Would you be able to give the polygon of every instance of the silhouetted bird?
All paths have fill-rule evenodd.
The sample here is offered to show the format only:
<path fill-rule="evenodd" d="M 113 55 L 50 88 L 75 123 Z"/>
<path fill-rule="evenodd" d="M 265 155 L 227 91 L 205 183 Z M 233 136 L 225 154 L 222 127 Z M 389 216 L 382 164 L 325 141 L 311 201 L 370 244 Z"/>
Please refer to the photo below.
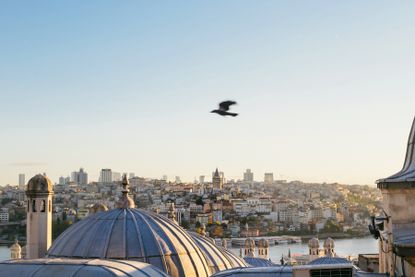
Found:
<path fill-rule="evenodd" d="M 212 109 L 211 113 L 216 113 L 223 116 L 232 116 L 234 117 L 238 115 L 239 114 L 235 113 L 228 112 L 230 106 L 236 104 L 238 104 L 234 101 L 224 101 L 220 103 L 219 104 L 219 109 L 213 110 Z"/>

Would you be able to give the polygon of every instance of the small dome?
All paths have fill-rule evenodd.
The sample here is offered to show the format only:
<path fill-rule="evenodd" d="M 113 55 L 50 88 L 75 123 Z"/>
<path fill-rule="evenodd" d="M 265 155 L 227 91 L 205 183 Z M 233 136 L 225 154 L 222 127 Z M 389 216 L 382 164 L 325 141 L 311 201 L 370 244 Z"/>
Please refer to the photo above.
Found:
<path fill-rule="evenodd" d="M 45 175 L 39 174 L 30 179 L 27 185 L 27 194 L 47 193 L 51 193 L 53 190 L 53 184 L 51 180 L 47 177 Z"/>
<path fill-rule="evenodd" d="M 17 240 L 10 248 L 10 252 L 21 252 L 22 249 Z"/>
<path fill-rule="evenodd" d="M 245 248 L 255 248 L 255 241 L 253 239 L 249 238 L 247 238 L 244 243 Z"/>
<path fill-rule="evenodd" d="M 115 209 L 94 214 L 74 224 L 62 233 L 54 242 L 48 252 L 48 257 L 116 259 L 141 261 L 157 267 L 166 273 L 174 277 L 181 276 L 191 276 L 208 277 L 211 273 L 206 258 L 196 243 L 185 230 L 177 224 L 161 215 L 138 209 Z"/>
<path fill-rule="evenodd" d="M 318 239 L 317 238 L 313 238 L 309 240 L 308 244 L 309 248 L 318 248 L 320 247 L 320 243 Z"/>
<path fill-rule="evenodd" d="M 75 209 L 70 208 L 69 210 L 68 208 L 67 214 L 70 215 L 76 215 L 77 213 Z"/>
<path fill-rule="evenodd" d="M 334 247 L 334 240 L 332 238 L 328 237 L 325 241 L 324 244 L 324 248 L 326 248 L 333 249 Z"/>
<path fill-rule="evenodd" d="M 269 241 L 266 239 L 263 238 L 259 240 L 258 243 L 258 248 L 269 248 Z"/>
<path fill-rule="evenodd" d="M 96 203 L 89 208 L 89 212 L 90 214 L 94 214 L 98 212 L 104 211 L 108 211 L 108 207 L 105 205 L 101 203 Z"/>

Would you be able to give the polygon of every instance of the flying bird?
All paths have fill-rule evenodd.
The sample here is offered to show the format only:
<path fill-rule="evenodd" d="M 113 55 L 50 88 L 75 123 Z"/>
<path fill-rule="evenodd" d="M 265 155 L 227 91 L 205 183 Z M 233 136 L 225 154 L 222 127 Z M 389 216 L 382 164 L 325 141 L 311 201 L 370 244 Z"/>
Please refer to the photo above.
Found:
<path fill-rule="evenodd" d="M 213 110 L 212 109 L 211 113 L 216 113 L 223 116 L 232 116 L 234 117 L 238 115 L 237 113 L 228 112 L 229 109 L 231 105 L 238 104 L 234 101 L 224 101 L 220 103 L 219 104 L 219 109 Z"/>

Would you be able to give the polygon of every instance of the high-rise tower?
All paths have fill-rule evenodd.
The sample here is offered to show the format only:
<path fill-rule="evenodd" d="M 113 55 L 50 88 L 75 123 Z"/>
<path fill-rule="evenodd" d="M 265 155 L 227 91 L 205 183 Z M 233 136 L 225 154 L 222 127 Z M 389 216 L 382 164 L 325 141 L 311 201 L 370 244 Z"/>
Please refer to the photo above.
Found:
<path fill-rule="evenodd" d="M 19 177 L 19 189 L 22 189 L 23 190 L 25 186 L 25 174 L 20 174 L 18 175 Z"/>
<path fill-rule="evenodd" d="M 274 180 L 273 175 L 273 173 L 265 173 L 264 176 L 264 183 L 268 185 L 272 185 Z"/>
<path fill-rule="evenodd" d="M 79 171 L 75 171 L 71 173 L 71 181 L 74 182 L 79 185 L 87 185 L 88 183 L 88 176 L 87 172 L 85 172 L 83 168 L 79 168 L 81 169 Z"/>
<path fill-rule="evenodd" d="M 51 245 L 52 239 L 52 204 L 53 186 L 51 180 L 44 175 L 38 174 L 30 179 L 28 183 L 26 192 L 27 198 L 27 223 L 26 234 L 27 238 L 26 251 L 26 258 L 32 259 L 44 257 L 48 249 Z"/>
<path fill-rule="evenodd" d="M 246 171 L 244 173 L 244 179 L 243 177 L 244 182 L 253 182 L 254 180 L 254 175 L 252 171 L 250 170 L 252 169 L 246 169 Z"/>
<path fill-rule="evenodd" d="M 101 169 L 99 181 L 102 183 L 111 183 L 113 181 L 112 170 L 110 169 Z"/>

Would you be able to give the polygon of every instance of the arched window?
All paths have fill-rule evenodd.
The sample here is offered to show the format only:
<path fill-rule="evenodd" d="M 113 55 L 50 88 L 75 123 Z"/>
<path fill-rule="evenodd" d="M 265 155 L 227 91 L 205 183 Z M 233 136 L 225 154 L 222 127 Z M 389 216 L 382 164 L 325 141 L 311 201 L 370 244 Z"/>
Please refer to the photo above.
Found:
<path fill-rule="evenodd" d="M 36 200 L 32 200 L 32 212 L 36 212 Z"/>
<path fill-rule="evenodd" d="M 47 201 L 43 200 L 42 199 L 41 204 L 40 212 L 45 212 L 46 210 L 46 202 Z"/>
<path fill-rule="evenodd" d="M 51 212 L 52 205 L 51 204 L 51 200 L 49 200 L 48 209 L 49 212 Z"/>
<path fill-rule="evenodd" d="M 30 212 L 30 202 L 28 199 L 27 204 L 27 212 Z"/>

